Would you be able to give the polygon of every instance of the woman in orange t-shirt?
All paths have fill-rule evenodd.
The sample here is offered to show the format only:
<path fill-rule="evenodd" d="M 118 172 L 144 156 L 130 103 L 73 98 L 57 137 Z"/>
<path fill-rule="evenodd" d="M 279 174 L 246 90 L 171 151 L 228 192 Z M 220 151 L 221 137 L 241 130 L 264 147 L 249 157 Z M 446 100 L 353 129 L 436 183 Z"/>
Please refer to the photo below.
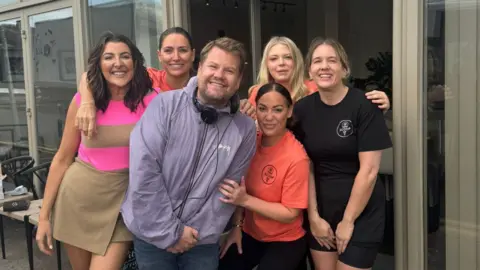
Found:
<path fill-rule="evenodd" d="M 305 68 L 302 53 L 293 41 L 287 37 L 281 36 L 271 37 L 269 42 L 265 46 L 263 55 L 261 61 L 257 78 L 257 83 L 249 89 L 249 102 L 254 105 L 257 93 L 260 86 L 270 82 L 275 82 L 281 84 L 288 89 L 294 103 L 306 96 L 319 91 L 315 82 L 305 77 Z M 375 90 L 366 93 L 366 97 L 376 104 L 382 110 L 387 111 L 390 107 L 390 102 L 386 94 L 382 91 Z"/>
<path fill-rule="evenodd" d="M 153 88 L 158 88 L 163 91 L 168 91 L 182 88 L 186 85 L 190 78 L 194 59 L 195 59 L 195 50 L 193 47 L 193 41 L 191 35 L 184 29 L 180 27 L 172 27 L 161 33 L 159 40 L 159 49 L 157 52 L 158 59 L 163 69 L 159 70 L 151 67 L 147 69 L 151 79 Z"/>
<path fill-rule="evenodd" d="M 219 269 L 238 270 L 252 270 L 256 265 L 258 270 L 294 270 L 305 257 L 306 252 L 305 231 L 302 226 L 303 220 L 302 211 L 308 207 L 308 197 L 309 159 L 303 147 L 286 127 L 292 114 L 293 102 L 287 89 L 278 83 L 270 83 L 260 87 L 255 101 L 257 105 L 256 109 L 258 124 L 260 131 L 257 138 L 257 151 L 251 163 L 246 179 L 239 184 L 233 181 L 227 180 L 219 188 L 224 196 L 223 202 L 238 206 L 234 216 L 234 226 L 222 247 Z M 237 249 L 231 245 L 236 243 Z"/>

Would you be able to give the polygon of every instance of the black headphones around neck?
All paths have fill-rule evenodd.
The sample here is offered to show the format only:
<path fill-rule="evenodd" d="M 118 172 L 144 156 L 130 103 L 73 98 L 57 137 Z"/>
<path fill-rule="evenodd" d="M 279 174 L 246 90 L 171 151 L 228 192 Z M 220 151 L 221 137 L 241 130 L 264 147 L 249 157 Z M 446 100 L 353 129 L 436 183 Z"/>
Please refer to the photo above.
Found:
<path fill-rule="evenodd" d="M 196 88 L 193 93 L 192 97 L 193 103 L 195 107 L 200 114 L 202 121 L 207 124 L 215 124 L 218 119 L 218 111 L 214 108 L 201 104 L 198 100 L 197 97 L 198 88 Z M 238 110 L 240 105 L 240 101 L 239 97 L 237 93 L 235 93 L 230 99 L 230 113 L 231 115 L 235 114 Z"/>

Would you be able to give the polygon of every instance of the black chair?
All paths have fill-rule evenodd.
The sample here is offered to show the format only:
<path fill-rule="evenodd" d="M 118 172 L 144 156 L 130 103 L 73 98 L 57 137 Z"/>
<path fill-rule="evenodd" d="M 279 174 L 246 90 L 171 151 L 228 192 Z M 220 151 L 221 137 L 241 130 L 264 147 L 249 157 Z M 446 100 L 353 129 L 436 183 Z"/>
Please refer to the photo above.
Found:
<path fill-rule="evenodd" d="M 41 185 L 40 188 L 42 195 L 45 187 L 51 163 L 52 162 L 47 162 L 25 170 L 18 174 L 16 178 L 18 183 L 25 186 L 28 190 L 32 192 L 35 200 L 40 199 L 36 191 L 34 184 L 34 175 L 39 179 Z"/>
<path fill-rule="evenodd" d="M 18 175 L 23 172 L 33 167 L 35 161 L 32 157 L 28 156 L 20 156 L 3 161 L 0 163 L 2 174 L 8 176 L 3 180 L 3 184 L 4 190 L 7 183 L 10 182 L 15 185 L 15 187 L 19 185 L 17 179 Z M 0 244 L 2 248 L 2 258 L 4 259 L 6 258 L 5 251 L 4 230 L 3 225 L 3 218 L 0 214 Z"/>
<path fill-rule="evenodd" d="M 51 162 L 47 162 L 24 171 L 20 174 L 19 178 L 27 182 L 31 185 L 35 200 L 40 199 L 34 187 L 34 175 L 39 179 L 41 185 L 40 188 L 41 194 L 43 194 L 47 180 Z M 34 236 L 36 232 L 37 227 L 31 224 L 30 219 L 28 218 L 24 220 L 25 226 L 27 242 L 28 259 L 29 261 L 30 269 L 33 269 L 33 242 Z M 56 240 L 55 242 L 56 246 L 57 266 L 59 270 L 61 270 L 61 247 L 60 242 Z"/>
<path fill-rule="evenodd" d="M 13 181 L 16 187 L 20 185 L 18 181 L 17 180 L 17 176 L 23 172 L 33 167 L 33 166 L 35 162 L 33 158 L 29 156 L 18 156 L 20 157 L 15 157 L 1 162 L 0 164 L 2 171 L 3 174 L 7 175 L 7 178 L 3 181 Z"/>

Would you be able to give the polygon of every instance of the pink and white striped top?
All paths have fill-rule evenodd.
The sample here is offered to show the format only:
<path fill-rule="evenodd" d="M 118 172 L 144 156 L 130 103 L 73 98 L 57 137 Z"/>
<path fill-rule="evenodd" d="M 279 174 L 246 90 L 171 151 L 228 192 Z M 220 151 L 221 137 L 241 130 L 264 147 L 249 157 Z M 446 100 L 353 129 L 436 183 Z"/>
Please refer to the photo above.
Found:
<path fill-rule="evenodd" d="M 124 105 L 124 101 L 119 101 L 111 100 L 105 112 L 97 109 L 96 119 L 97 133 L 90 139 L 82 135 L 81 141 L 78 151 L 78 157 L 83 161 L 89 164 L 98 170 L 105 171 L 113 171 L 117 170 L 128 169 L 129 165 L 129 142 L 130 134 L 137 121 L 139 121 L 149 103 L 156 97 L 158 90 L 156 90 L 144 97 L 144 107 L 141 103 L 138 107 L 136 111 L 132 113 L 129 108 Z M 74 98 L 78 107 L 81 103 L 81 95 L 77 93 Z"/>

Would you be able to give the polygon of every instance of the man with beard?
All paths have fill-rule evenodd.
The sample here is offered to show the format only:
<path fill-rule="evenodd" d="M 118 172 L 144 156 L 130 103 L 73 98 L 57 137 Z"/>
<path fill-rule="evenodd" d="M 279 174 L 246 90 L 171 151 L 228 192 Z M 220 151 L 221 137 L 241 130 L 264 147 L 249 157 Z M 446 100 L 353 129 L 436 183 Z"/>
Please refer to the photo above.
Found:
<path fill-rule="evenodd" d="M 245 174 L 255 151 L 256 129 L 254 122 L 250 117 L 238 112 L 239 100 L 237 93 L 242 77 L 246 55 L 243 44 L 227 37 L 222 37 L 207 44 L 202 50 L 197 77 L 192 78 L 184 89 L 177 91 L 170 91 L 157 96 L 150 104 L 132 132 L 130 139 L 130 174 L 129 185 L 121 212 L 127 228 L 135 235 L 134 246 L 139 270 L 164 269 L 191 269 L 214 270 L 218 267 L 219 238 L 235 209 L 232 205 L 225 204 L 220 200 L 222 196 L 218 189 L 218 185 L 225 180 L 233 180 L 239 182 Z"/>

